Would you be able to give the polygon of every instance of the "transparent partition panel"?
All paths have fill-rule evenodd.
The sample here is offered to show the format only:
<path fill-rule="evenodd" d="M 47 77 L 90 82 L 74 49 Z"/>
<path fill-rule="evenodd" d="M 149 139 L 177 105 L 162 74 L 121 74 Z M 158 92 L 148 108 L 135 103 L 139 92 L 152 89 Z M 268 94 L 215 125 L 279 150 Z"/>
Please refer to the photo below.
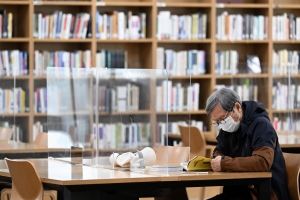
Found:
<path fill-rule="evenodd" d="M 299 78 L 289 75 L 287 76 L 278 76 L 275 78 L 273 78 L 272 95 L 272 102 L 273 118 L 271 119 L 274 127 L 278 134 L 280 144 L 300 144 L 300 117 L 299 113 L 300 105 L 300 82 Z"/>
<path fill-rule="evenodd" d="M 168 79 L 161 79 L 156 81 L 156 87 L 155 89 L 156 97 L 155 101 L 156 105 L 156 134 L 155 145 L 160 146 L 164 145 L 168 146 L 168 152 L 164 153 L 168 156 L 168 164 L 170 166 L 170 170 L 175 171 L 182 170 L 182 167 L 187 165 L 187 163 L 190 158 L 190 144 L 189 135 L 190 137 L 189 128 L 191 124 L 191 112 L 197 113 L 199 109 L 199 90 L 200 85 L 196 80 L 192 83 L 191 77 L 187 71 L 187 75 L 182 77 L 173 76 L 169 76 Z M 158 154 L 158 162 L 166 157 Z M 181 132 L 180 126 L 185 127 L 187 131 Z M 176 154 L 177 151 L 181 152 L 180 154 Z M 196 125 L 196 117 L 194 121 Z"/>
<path fill-rule="evenodd" d="M 92 157 L 92 152 L 88 150 L 91 148 L 91 139 L 93 120 L 93 83 L 96 81 L 92 71 L 82 68 L 73 68 L 49 67 L 47 70 L 47 114 L 48 148 L 48 153 L 49 157 L 58 158 L 77 163 L 81 163 L 83 157 Z"/>
<path fill-rule="evenodd" d="M 96 158 L 101 157 L 101 161 L 96 159 L 94 165 L 103 166 L 108 162 L 110 168 L 123 169 L 129 169 L 138 172 L 145 172 L 146 166 L 153 166 L 157 164 L 157 148 L 166 145 L 162 142 L 157 144 L 158 137 L 162 138 L 160 131 L 156 127 L 156 95 L 155 90 L 157 81 L 167 80 L 167 74 L 165 70 L 145 69 L 97 69 L 96 74 L 95 95 L 94 97 L 97 107 L 95 114 L 94 133 L 95 142 L 94 147 Z M 168 161 L 167 157 L 160 165 L 166 166 Z M 163 115 L 166 119 L 168 110 L 165 110 Z"/>

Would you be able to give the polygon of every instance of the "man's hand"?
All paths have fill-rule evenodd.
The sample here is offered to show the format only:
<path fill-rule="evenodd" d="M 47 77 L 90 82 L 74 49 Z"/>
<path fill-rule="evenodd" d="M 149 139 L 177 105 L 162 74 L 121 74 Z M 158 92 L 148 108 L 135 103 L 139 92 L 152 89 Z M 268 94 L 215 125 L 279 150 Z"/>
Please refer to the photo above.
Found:
<path fill-rule="evenodd" d="M 221 156 L 217 156 L 217 157 L 211 160 L 211 166 L 213 170 L 213 171 L 217 172 L 221 171 L 221 161 L 222 157 Z"/>

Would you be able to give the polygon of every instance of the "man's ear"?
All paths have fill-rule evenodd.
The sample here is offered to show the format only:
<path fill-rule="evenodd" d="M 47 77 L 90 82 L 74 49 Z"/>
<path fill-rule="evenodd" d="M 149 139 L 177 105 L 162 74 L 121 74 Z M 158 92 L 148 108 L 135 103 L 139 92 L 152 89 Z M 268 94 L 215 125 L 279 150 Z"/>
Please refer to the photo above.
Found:
<path fill-rule="evenodd" d="M 242 108 L 241 104 L 237 102 L 235 104 L 237 110 L 240 111 Z"/>

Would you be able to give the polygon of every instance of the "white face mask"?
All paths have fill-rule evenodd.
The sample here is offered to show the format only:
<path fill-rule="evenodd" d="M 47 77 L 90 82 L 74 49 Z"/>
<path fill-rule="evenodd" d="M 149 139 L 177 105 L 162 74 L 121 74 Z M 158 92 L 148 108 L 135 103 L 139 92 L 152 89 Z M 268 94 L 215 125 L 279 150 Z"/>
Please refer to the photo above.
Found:
<path fill-rule="evenodd" d="M 240 123 L 239 118 L 237 122 L 234 121 L 232 117 L 233 116 L 230 116 L 225 119 L 223 120 L 227 122 L 223 124 L 219 124 L 219 128 L 220 128 L 225 131 L 228 132 L 233 132 L 237 131 L 240 125 Z"/>

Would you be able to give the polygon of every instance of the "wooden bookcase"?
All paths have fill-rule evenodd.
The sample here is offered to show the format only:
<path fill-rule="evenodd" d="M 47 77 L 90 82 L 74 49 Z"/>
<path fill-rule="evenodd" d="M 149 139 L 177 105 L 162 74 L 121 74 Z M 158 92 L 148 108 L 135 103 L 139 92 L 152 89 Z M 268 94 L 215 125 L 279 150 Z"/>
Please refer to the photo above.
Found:
<path fill-rule="evenodd" d="M 28 91 L 28 112 L 15 115 L 16 124 L 21 124 L 24 134 L 24 141 L 32 143 L 32 126 L 36 121 L 47 122 L 46 114 L 34 113 L 34 89 L 46 86 L 46 76 L 34 76 L 34 50 L 92 50 L 92 66 L 95 66 L 97 49 L 119 49 L 128 51 L 129 68 L 141 68 L 156 69 L 156 50 L 158 46 L 178 51 L 182 50 L 197 49 L 206 51 L 206 74 L 202 75 L 192 76 L 191 81 L 200 83 L 200 99 L 198 111 L 169 112 L 169 120 L 175 121 L 182 115 L 190 115 L 191 119 L 202 120 L 207 127 L 205 134 L 208 138 L 214 138 L 215 132 L 210 125 L 210 120 L 204 111 L 206 100 L 217 84 L 231 85 L 234 80 L 249 78 L 256 80 L 259 86 L 258 93 L 258 100 L 266 106 L 271 120 L 277 114 L 290 112 L 287 110 L 276 111 L 272 109 L 272 94 L 273 78 L 282 76 L 272 76 L 272 51 L 280 49 L 299 50 L 300 40 L 272 40 L 272 15 L 285 12 L 293 13 L 295 17 L 300 17 L 300 0 L 244 0 L 239 4 L 219 4 L 212 0 L 168 0 L 161 2 L 154 0 L 113 0 L 99 1 L 95 0 L 85 1 L 45 1 L 23 0 L 0 0 L 0 10 L 6 10 L 13 13 L 15 37 L 8 39 L 0 37 L 0 50 L 9 50 L 16 49 L 28 52 L 29 75 L 23 76 L 17 76 L 17 83 Z M 38 12 L 50 13 L 57 9 L 67 12 L 75 13 L 80 12 L 89 12 L 92 18 L 92 37 L 85 39 L 33 39 L 33 13 Z M 107 40 L 96 39 L 96 26 L 95 22 L 96 10 L 103 12 L 118 10 L 122 11 L 145 12 L 147 16 L 146 39 L 130 40 L 106 39 Z M 269 17 L 269 32 L 268 39 L 262 40 L 217 40 L 215 36 L 216 32 L 216 17 L 218 13 L 226 10 L 230 14 L 240 13 L 259 14 Z M 176 14 L 191 14 L 199 11 L 207 14 L 207 38 L 199 40 L 156 40 L 156 17 L 159 12 L 168 10 Z M 215 51 L 220 50 L 238 50 L 241 63 L 245 62 L 245 54 L 258 54 L 263 65 L 263 72 L 259 74 L 215 75 Z M 169 77 L 175 82 L 188 82 L 190 77 L 184 76 Z M 151 118 L 153 123 L 159 120 L 161 112 L 150 112 L 153 118 Z M 13 114 L 4 114 L 1 118 L 12 120 Z M 0 77 L 1 81 L 12 81 L 13 77 Z M 300 74 L 292 76 L 299 85 Z M 297 114 L 299 109 L 292 111 Z"/>

